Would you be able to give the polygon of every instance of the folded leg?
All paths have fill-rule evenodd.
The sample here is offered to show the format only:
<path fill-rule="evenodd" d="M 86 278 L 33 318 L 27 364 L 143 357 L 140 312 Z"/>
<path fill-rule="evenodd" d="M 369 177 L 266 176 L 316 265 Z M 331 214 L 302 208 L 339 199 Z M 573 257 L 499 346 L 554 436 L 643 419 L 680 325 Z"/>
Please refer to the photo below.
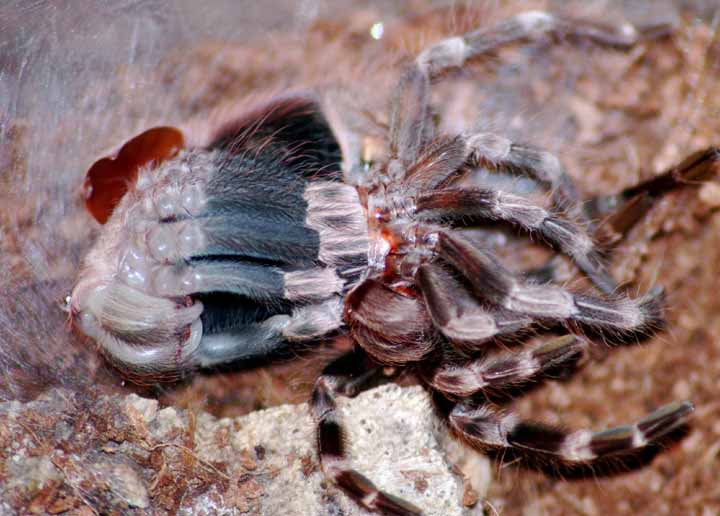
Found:
<path fill-rule="evenodd" d="M 481 305 L 468 289 L 449 271 L 436 264 L 424 264 L 417 270 L 416 281 L 423 294 L 426 305 L 434 326 L 456 346 L 469 353 L 478 352 L 487 341 L 500 336 L 514 333 L 530 328 L 534 319 L 523 314 Z"/>
<path fill-rule="evenodd" d="M 422 513 L 419 508 L 395 496 L 381 490 L 369 479 L 351 467 L 347 462 L 344 433 L 341 422 L 341 416 L 337 408 L 336 399 L 337 395 L 355 396 L 360 392 L 374 385 L 395 372 L 378 367 L 363 370 L 364 358 L 362 352 L 354 350 L 330 364 L 316 381 L 311 400 L 311 409 L 317 425 L 317 445 L 321 464 L 326 477 L 360 505 L 369 510 L 395 516 L 418 516 Z"/>
<path fill-rule="evenodd" d="M 563 216 L 535 204 L 525 197 L 488 189 L 472 188 L 465 189 L 449 188 L 419 194 L 416 203 L 417 217 L 428 220 L 442 220 L 463 223 L 472 218 L 482 218 L 509 222 L 539 237 L 571 258 L 599 289 L 606 293 L 610 293 L 616 289 L 615 281 L 604 269 L 598 252 L 591 238 L 582 226 Z"/>
<path fill-rule="evenodd" d="M 242 322 L 243 313 L 229 309 L 225 303 L 221 303 L 224 308 L 206 306 L 203 323 L 204 333 L 195 352 L 194 360 L 199 367 L 209 367 L 244 360 L 263 358 L 286 347 L 289 342 L 308 342 L 326 335 L 342 326 L 342 301 L 336 297 L 321 303 L 306 305 L 294 308 L 290 314 L 279 314 L 267 317 L 256 309 L 247 314 L 250 319 Z"/>
<path fill-rule="evenodd" d="M 466 397 L 484 393 L 486 398 L 497 396 L 508 398 L 511 391 L 530 383 L 537 383 L 553 377 L 564 377 L 575 371 L 585 352 L 586 342 L 574 336 L 563 336 L 552 340 L 537 347 L 516 352 L 504 352 L 499 354 L 458 363 L 444 364 L 435 369 L 427 380 L 434 389 L 453 396 Z"/>
<path fill-rule="evenodd" d="M 436 249 L 439 256 L 457 270 L 468 280 L 478 298 L 508 310 L 539 320 L 544 320 L 564 323 L 572 329 L 585 329 L 611 339 L 613 343 L 631 342 L 648 335 L 662 325 L 663 296 L 661 291 L 656 291 L 638 299 L 616 296 L 603 298 L 571 293 L 560 287 L 549 285 L 540 286 L 526 283 L 508 270 L 489 252 L 481 249 L 456 232 L 442 231 L 438 233 Z"/>

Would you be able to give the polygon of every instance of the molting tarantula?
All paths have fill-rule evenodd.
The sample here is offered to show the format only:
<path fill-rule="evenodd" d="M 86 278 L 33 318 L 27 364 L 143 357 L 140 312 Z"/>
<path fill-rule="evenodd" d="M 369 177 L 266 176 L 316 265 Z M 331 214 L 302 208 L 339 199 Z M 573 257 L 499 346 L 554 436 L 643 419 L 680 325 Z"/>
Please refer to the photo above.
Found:
<path fill-rule="evenodd" d="M 225 113 L 223 123 L 202 138 L 166 126 L 152 129 L 127 142 L 114 157 L 93 164 L 85 182 L 87 207 L 104 228 L 86 259 L 70 301 L 71 320 L 117 365 L 137 380 L 265 356 L 294 343 L 309 343 L 346 331 L 354 341 L 355 349 L 331 363 L 315 383 L 311 404 L 317 427 L 318 452 L 326 476 L 362 506 L 386 514 L 420 514 L 422 510 L 383 491 L 347 463 L 336 395 L 349 395 L 410 370 L 429 391 L 452 433 L 473 448 L 520 459 L 546 470 L 595 468 L 612 459 L 630 464 L 686 423 L 693 408 L 689 401 L 664 406 L 634 424 L 603 431 L 566 431 L 520 420 L 501 408 L 508 398 L 552 375 L 573 373 L 589 345 L 586 337 L 598 337 L 613 345 L 633 344 L 663 324 L 663 294 L 658 288 L 639 298 L 625 296 L 605 271 L 592 233 L 619 238 L 664 191 L 713 172 L 718 151 L 701 151 L 664 174 L 621 193 L 583 204 L 557 158 L 544 150 L 489 133 L 438 135 L 429 108 L 430 82 L 446 71 L 509 44 L 551 36 L 585 40 L 620 49 L 632 47 L 643 34 L 629 25 L 615 27 L 538 12 L 526 12 L 491 27 L 441 41 L 422 52 L 402 75 L 393 98 L 385 153 L 365 161 L 333 107 L 303 95 L 286 95 L 242 113 Z M 480 233 L 466 230 L 479 221 L 499 221 L 536 237 L 570 258 L 595 286 L 598 293 L 574 293 L 554 283 L 547 268 L 518 275 L 503 265 Z M 491 180 L 479 185 L 462 181 L 479 169 L 524 176 L 551 192 L 552 206 L 547 209 L 518 192 L 500 189 Z M 571 333 L 523 351 L 497 351 L 496 342 L 520 341 L 538 329 L 565 329 Z M 601 227 L 594 221 L 619 206 Z"/>

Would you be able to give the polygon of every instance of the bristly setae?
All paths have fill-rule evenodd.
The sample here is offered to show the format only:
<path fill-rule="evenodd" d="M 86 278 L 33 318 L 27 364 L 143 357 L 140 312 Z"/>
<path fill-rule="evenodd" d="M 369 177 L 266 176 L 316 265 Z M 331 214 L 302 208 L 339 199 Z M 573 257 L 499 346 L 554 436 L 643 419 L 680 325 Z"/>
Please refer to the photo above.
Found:
<path fill-rule="evenodd" d="M 363 507 L 387 514 L 420 514 L 422 510 L 382 490 L 348 464 L 336 395 L 350 395 L 404 372 L 412 372 L 429 391 L 452 433 L 472 447 L 550 472 L 599 473 L 605 464 L 618 462 L 631 468 L 644 462 L 687 421 L 694 407 L 687 401 L 663 406 L 634 424 L 599 432 L 562 430 L 521 420 L 503 408 L 510 398 L 554 375 L 573 373 L 594 337 L 614 346 L 632 345 L 662 327 L 664 304 L 660 288 L 636 299 L 624 294 L 604 269 L 596 237 L 620 238 L 663 192 L 714 172 L 718 155 L 714 148 L 697 153 L 664 174 L 618 194 L 582 203 L 558 159 L 544 150 L 491 133 L 439 135 L 428 105 L 432 78 L 503 46 L 552 35 L 620 49 L 630 48 L 646 33 L 628 25 L 615 27 L 538 12 L 526 12 L 499 24 L 438 42 L 423 51 L 401 75 L 391 107 L 385 149 L 370 162 L 351 150 L 324 103 L 310 96 L 287 95 L 230 118 L 202 143 L 187 143 L 183 131 L 168 127 L 153 128 L 126 143 L 114 157 L 100 160 L 88 172 L 85 188 L 88 209 L 105 228 L 87 256 L 71 298 L 71 320 L 125 373 L 138 381 L 270 355 L 280 348 L 348 333 L 356 347 L 329 365 L 315 383 L 311 404 L 316 421 L 319 456 L 326 476 Z M 575 263 L 596 288 L 596 292 L 573 293 L 553 281 L 552 270 L 512 272 L 497 258 L 481 230 L 467 228 L 480 221 L 499 221 L 540 239 Z M 542 206 L 519 192 L 462 180 L 480 171 L 525 177 L 551 193 L 551 207 Z M 498 351 L 497 340 L 523 342 L 530 332 L 564 329 L 567 334 L 521 351 Z"/>

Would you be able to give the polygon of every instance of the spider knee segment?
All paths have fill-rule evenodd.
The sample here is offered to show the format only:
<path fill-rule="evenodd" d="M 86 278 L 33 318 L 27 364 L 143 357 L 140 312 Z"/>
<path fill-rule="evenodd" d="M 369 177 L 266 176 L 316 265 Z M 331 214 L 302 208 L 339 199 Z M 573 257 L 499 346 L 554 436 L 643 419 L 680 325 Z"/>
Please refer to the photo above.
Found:
<path fill-rule="evenodd" d="M 466 153 L 469 158 L 478 163 L 520 172 L 537 181 L 545 188 L 550 190 L 555 205 L 581 220 L 585 218 L 581 206 L 578 193 L 573 182 L 566 172 L 559 159 L 551 153 L 535 146 L 514 142 L 497 134 L 489 133 L 477 133 L 468 137 L 466 141 Z"/>

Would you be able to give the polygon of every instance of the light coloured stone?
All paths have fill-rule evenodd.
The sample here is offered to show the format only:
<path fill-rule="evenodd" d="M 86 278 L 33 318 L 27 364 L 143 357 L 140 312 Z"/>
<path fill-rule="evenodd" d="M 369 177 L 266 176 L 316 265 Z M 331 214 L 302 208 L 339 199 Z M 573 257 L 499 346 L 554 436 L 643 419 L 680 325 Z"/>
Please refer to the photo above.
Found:
<path fill-rule="evenodd" d="M 439 438 L 444 433 L 433 414 L 428 397 L 420 387 L 402 388 L 393 384 L 362 393 L 354 399 L 340 398 L 338 403 L 347 432 L 347 443 L 353 466 L 372 480 L 376 485 L 421 507 L 426 515 L 448 516 L 465 514 L 462 504 L 463 478 L 453 473 Z M 314 425 L 306 404 L 282 406 L 249 414 L 241 418 L 217 420 L 206 413 L 198 417 L 196 443 L 200 458 L 209 461 L 216 461 L 261 446 L 266 454 L 253 474 L 261 477 L 269 471 L 275 471 L 277 476 L 263 485 L 265 493 L 261 500 L 261 514 L 305 515 L 310 514 L 367 514 L 335 487 L 327 485 L 319 468 L 315 448 Z M 234 429 L 228 448 L 221 448 L 213 444 L 217 432 L 223 428 Z M 203 509 L 197 505 L 187 512 Z M 243 474 L 240 467 L 235 475 Z"/>
<path fill-rule="evenodd" d="M 95 396 L 52 388 L 34 401 L 0 403 L 0 441 L 17 444 L 5 465 L 5 476 L 0 478 L 0 514 L 51 511 L 78 504 L 100 513 L 133 511 L 138 514 L 216 514 L 233 515 L 250 514 L 299 516 L 339 514 L 354 516 L 369 514 L 323 477 L 317 455 L 314 424 L 307 404 L 280 406 L 233 419 L 218 419 L 206 413 L 193 413 L 170 406 L 157 411 L 157 402 L 134 396 Z M 446 430 L 435 417 L 427 393 L 420 387 L 402 387 L 392 384 L 365 392 L 353 399 L 338 397 L 338 405 L 347 439 L 350 466 L 367 476 L 380 488 L 417 505 L 426 516 L 458 516 L 483 510 L 480 502 L 471 510 L 462 505 L 486 494 L 491 470 L 488 461 L 449 440 Z M 58 497 L 58 493 L 68 493 L 69 498 Z M 71 430 L 57 431 L 63 424 Z M 34 428 L 24 422 L 36 421 Z"/>

